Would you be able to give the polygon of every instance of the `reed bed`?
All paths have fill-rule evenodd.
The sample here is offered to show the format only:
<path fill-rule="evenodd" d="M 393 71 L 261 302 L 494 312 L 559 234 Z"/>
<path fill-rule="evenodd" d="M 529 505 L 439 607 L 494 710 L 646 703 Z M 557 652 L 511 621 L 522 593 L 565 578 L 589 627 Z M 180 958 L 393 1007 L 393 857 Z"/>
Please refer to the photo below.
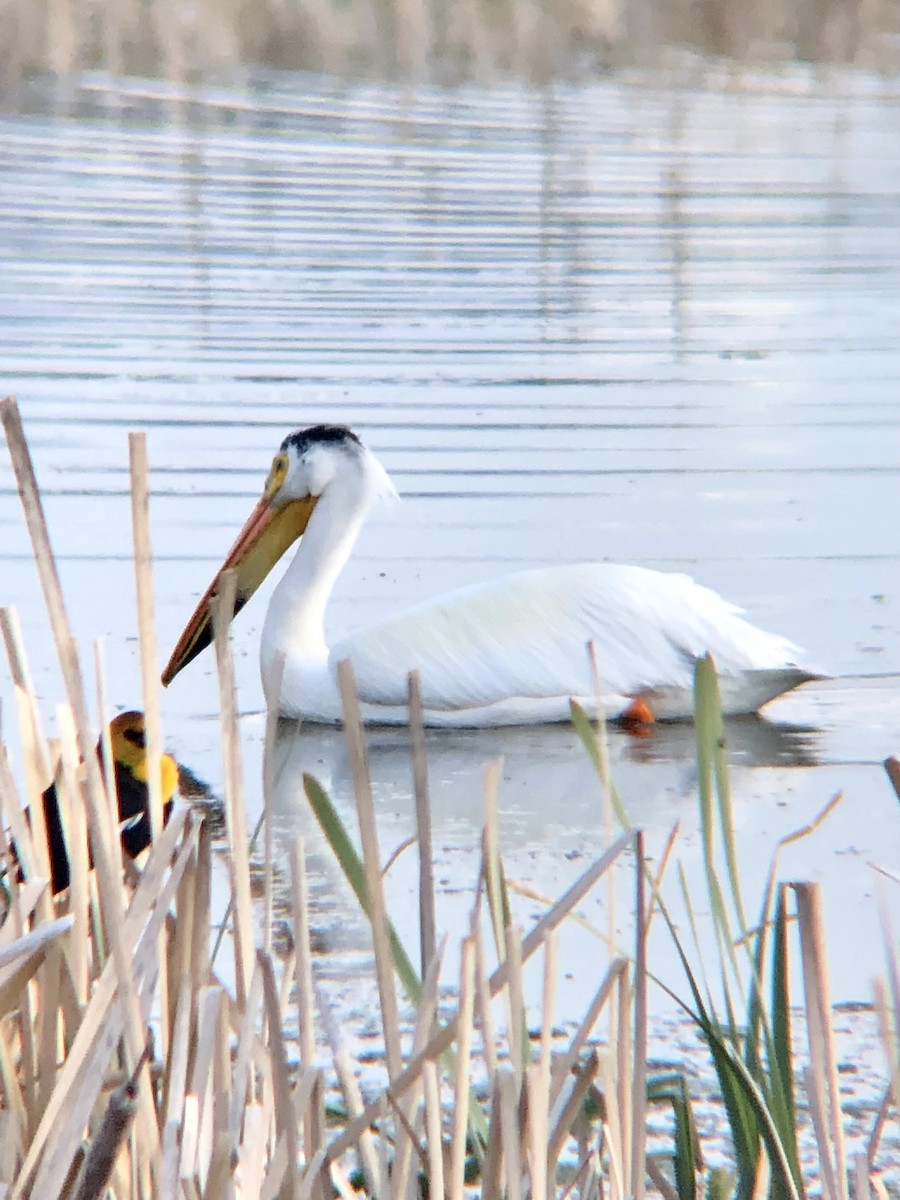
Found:
<path fill-rule="evenodd" d="M 259 0 L 201 0 L 96 0 L 88 5 L 75 0 L 8 0 L 0 6 L 0 43 L 5 47 L 0 77 L 8 86 L 33 74 L 51 71 L 64 75 L 87 69 L 161 77 L 183 84 L 210 73 L 259 66 L 443 82 L 511 75 L 541 82 L 554 76 L 581 77 L 619 65 L 664 63 L 674 47 L 752 64 L 786 62 L 856 64 L 882 71 L 896 67 L 900 28 L 895 7 L 886 0 L 829 0 L 748 5 L 735 0 L 554 0 Z"/>
<path fill-rule="evenodd" d="M 426 763 L 416 679 L 410 681 L 411 736 L 422 868 L 420 971 L 392 927 L 382 891 L 384 848 L 380 847 L 351 667 L 340 668 L 346 730 L 353 767 L 359 834 L 351 837 L 316 779 L 304 777 L 306 795 L 371 927 L 384 1050 L 380 1083 L 363 1093 L 338 1020 L 316 975 L 304 846 L 296 845 L 290 863 L 293 945 L 281 960 L 272 954 L 271 839 L 263 836 L 267 866 L 262 915 L 251 907 L 249 849 L 240 788 L 240 746 L 226 620 L 217 623 L 230 891 L 227 982 L 215 958 L 211 837 L 200 815 L 181 807 L 158 833 L 144 861 L 123 872 L 110 797 L 97 764 L 86 686 L 73 644 L 17 407 L 7 398 L 0 408 L 65 680 L 68 701 L 58 707 L 58 746 L 46 741 L 14 612 L 2 610 L 0 621 L 16 694 L 22 781 L 14 778 L 6 748 L 0 747 L 0 849 L 6 861 L 6 912 L 0 928 L 0 1200 L 275 1197 L 309 1200 L 483 1196 L 522 1200 L 640 1200 L 649 1190 L 670 1200 L 712 1196 L 802 1200 L 809 1188 L 798 1166 L 796 1101 L 786 970 L 788 940 L 800 940 L 809 1044 L 805 1084 L 821 1167 L 817 1189 L 829 1200 L 886 1196 L 879 1174 L 880 1145 L 900 1092 L 900 974 L 894 954 L 875 996 L 887 1057 L 885 1100 L 865 1151 L 847 1162 L 837 1082 L 818 888 L 810 884 L 779 885 L 775 863 L 757 922 L 748 928 L 736 871 L 715 673 L 708 661 L 697 672 L 697 718 L 708 891 L 720 935 L 725 1014 L 722 1018 L 683 949 L 686 1003 L 714 1061 L 735 1149 L 734 1172 L 711 1171 L 702 1164 L 687 1082 L 679 1071 L 656 1077 L 647 1068 L 648 933 L 654 920 L 671 921 L 662 893 L 677 834 L 651 871 L 640 830 L 614 828 L 626 818 L 609 775 L 604 728 L 572 713 L 598 771 L 606 817 L 605 849 L 528 931 L 515 927 L 499 844 L 495 771 L 488 772 L 480 870 L 452 1004 L 438 991 L 445 946 L 434 915 Z M 631 880 L 634 919 L 631 945 L 597 952 L 592 999 L 573 1033 L 563 1039 L 554 1029 L 558 931 L 594 887 L 609 888 L 610 908 L 622 875 Z M 153 637 L 145 446 L 132 439 L 135 544 L 149 756 L 160 754 Z M 57 757 L 56 777 L 70 846 L 71 887 L 55 901 L 48 895 L 40 797 Z M 527 1028 L 522 968 L 537 955 L 543 966 L 542 1016 L 536 1031 Z M 647 1107 L 663 1105 L 672 1112 L 671 1148 L 648 1153 Z M 7 827 L 15 840 L 18 870 L 10 855 Z M 100 671 L 96 709 L 105 715 Z"/>

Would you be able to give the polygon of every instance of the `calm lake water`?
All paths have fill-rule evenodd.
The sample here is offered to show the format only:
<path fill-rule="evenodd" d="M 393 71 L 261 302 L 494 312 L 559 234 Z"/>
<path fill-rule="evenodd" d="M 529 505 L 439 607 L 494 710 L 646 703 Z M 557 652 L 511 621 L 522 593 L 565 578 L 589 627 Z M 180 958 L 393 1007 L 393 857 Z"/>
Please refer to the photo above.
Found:
<path fill-rule="evenodd" d="M 287 431 L 319 420 L 349 422 L 387 465 L 405 502 L 374 515 L 340 584 L 329 616 L 335 631 L 448 587 L 525 566 L 598 558 L 690 572 L 806 647 L 811 661 L 836 678 L 776 704 L 772 723 L 738 721 L 729 732 L 740 845 L 753 898 L 777 837 L 805 823 L 841 787 L 846 800 L 819 835 L 785 854 L 784 875 L 825 881 L 836 998 L 860 998 L 880 964 L 877 895 L 896 905 L 897 891 L 873 867 L 900 872 L 900 812 L 880 765 L 900 741 L 900 495 L 900 87 L 848 73 L 818 79 L 795 71 L 774 77 L 620 78 L 580 88 L 408 91 L 266 75 L 248 86 L 190 92 L 88 77 L 55 92 L 36 84 L 7 100 L 0 121 L 0 381 L 20 398 L 71 615 L 88 663 L 92 638 L 103 637 L 111 702 L 140 706 L 129 520 L 127 430 L 148 431 L 160 657 L 163 661 L 261 488 L 272 455 Z M 431 760 L 442 920 L 463 921 L 477 867 L 483 763 L 503 754 L 502 832 L 510 874 L 553 896 L 603 848 L 598 787 L 568 729 L 435 735 Z M 678 819 L 687 869 L 698 862 L 691 729 L 658 727 L 645 741 L 612 735 L 618 789 L 655 850 Z M 17 605 L 47 718 L 63 695 L 11 472 L 0 455 L 0 603 Z M 219 792 L 215 663 L 207 654 L 164 694 L 166 744 Z M 314 770 L 349 813 L 351 789 L 340 736 L 281 737 L 276 812 L 279 847 L 310 826 L 295 767 Z M 264 724 L 256 655 L 267 590 L 237 621 L 235 639 L 251 823 L 261 809 L 260 753 Z M 372 763 L 384 856 L 412 830 L 408 761 L 402 733 L 374 735 Z M 390 875 L 392 901 L 401 918 L 415 884 L 411 854 Z M 332 874 L 321 866 L 322 921 L 342 919 Z M 568 933 L 562 961 L 599 950 L 584 930 Z M 5 667 L 0 679 L 8 742 L 14 713 Z M 575 1010 L 582 995 L 573 976 L 560 1004 Z M 602 926 L 600 898 L 584 908 Z"/>

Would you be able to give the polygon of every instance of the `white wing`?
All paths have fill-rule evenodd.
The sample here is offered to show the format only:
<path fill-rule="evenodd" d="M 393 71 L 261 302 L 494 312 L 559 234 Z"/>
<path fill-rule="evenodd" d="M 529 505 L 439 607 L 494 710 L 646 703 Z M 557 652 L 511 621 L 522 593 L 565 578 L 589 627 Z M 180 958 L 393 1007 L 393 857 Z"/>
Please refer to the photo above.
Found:
<path fill-rule="evenodd" d="M 583 564 L 527 571 L 457 590 L 427 601 L 344 637 L 330 648 L 331 665 L 346 657 L 352 659 L 361 700 L 370 704 L 404 705 L 409 671 L 419 669 L 425 709 L 450 710 L 482 707 L 513 698 L 543 698 L 593 695 L 586 645 L 595 644 L 604 695 L 627 697 L 658 691 L 691 689 L 695 659 L 712 651 L 721 675 L 776 671 L 792 673 L 800 651 L 785 638 L 759 630 L 740 617 L 740 610 L 686 576 L 621 565 Z M 775 690 L 781 690 L 810 676 L 799 672 Z"/>

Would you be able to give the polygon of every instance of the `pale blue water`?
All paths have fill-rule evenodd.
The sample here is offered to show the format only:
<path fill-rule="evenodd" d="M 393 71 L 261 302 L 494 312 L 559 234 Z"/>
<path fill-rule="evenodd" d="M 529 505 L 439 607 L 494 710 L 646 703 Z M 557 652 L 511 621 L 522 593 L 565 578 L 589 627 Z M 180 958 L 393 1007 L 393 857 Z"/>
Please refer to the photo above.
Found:
<path fill-rule="evenodd" d="M 0 380 L 20 398 L 74 627 L 86 652 L 102 636 L 112 703 L 140 705 L 130 545 L 126 431 L 148 431 L 160 657 L 164 659 L 257 494 L 283 434 L 322 419 L 351 423 L 391 471 L 405 503 L 373 518 L 339 587 L 330 617 L 336 630 L 450 586 L 523 566 L 597 557 L 688 571 L 746 607 L 757 622 L 795 638 L 838 682 L 784 703 L 782 719 L 819 727 L 804 735 L 743 728 L 733 731 L 736 794 L 747 872 L 760 878 L 775 837 L 806 821 L 839 786 L 848 790 L 844 808 L 814 844 L 793 851 L 789 872 L 828 880 L 839 993 L 858 995 L 878 961 L 872 862 L 900 869 L 900 817 L 879 762 L 900 748 L 900 688 L 857 678 L 900 670 L 900 92 L 888 82 L 838 73 L 821 82 L 799 72 L 705 87 L 638 76 L 540 92 L 514 87 L 419 93 L 282 76 L 182 97 L 160 86 L 84 78 L 63 99 L 38 84 L 7 100 L 0 118 Z M 447 896 L 474 878 L 483 760 L 507 755 L 501 806 L 508 849 L 520 874 L 555 894 L 579 853 L 600 845 L 597 791 L 571 734 L 554 730 L 447 738 L 432 748 L 436 813 Z M 696 854 L 691 731 L 657 731 L 645 743 L 613 738 L 620 786 L 635 818 L 659 841 L 676 817 L 684 823 L 685 854 Z M 0 603 L 17 605 L 47 716 L 63 697 L 11 473 L 0 455 Z M 167 743 L 218 790 L 214 662 L 207 655 L 164 694 Z M 391 743 L 372 750 L 386 851 L 410 830 L 408 765 Z M 249 715 L 262 708 L 256 662 L 264 596 L 242 614 L 235 631 L 240 703 Z M 301 749 L 346 809 L 350 791 L 340 743 L 326 735 Z M 259 810 L 260 715 L 246 718 L 250 815 Z M 307 816 L 289 787 L 279 801 L 279 837 L 290 839 Z M 0 671 L 6 740 L 13 740 L 10 683 Z M 400 867 L 396 885 L 401 907 L 412 883 Z"/>

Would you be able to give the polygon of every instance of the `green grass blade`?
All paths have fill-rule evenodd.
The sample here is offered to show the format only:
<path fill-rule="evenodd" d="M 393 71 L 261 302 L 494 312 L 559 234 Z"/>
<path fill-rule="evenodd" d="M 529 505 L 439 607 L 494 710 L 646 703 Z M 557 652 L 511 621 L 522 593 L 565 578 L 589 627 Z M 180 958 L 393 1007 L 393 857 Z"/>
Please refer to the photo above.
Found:
<path fill-rule="evenodd" d="M 607 790 L 612 809 L 623 831 L 630 832 L 633 828 L 617 790 L 609 776 L 608 766 L 601 751 L 602 737 L 582 706 L 576 700 L 570 700 L 570 709 L 573 725 L 596 771 L 601 782 Z"/>
<path fill-rule="evenodd" d="M 303 774 L 304 787 L 307 797 L 321 828 L 333 851 L 353 891 L 362 910 L 369 916 L 370 906 L 364 865 L 352 842 L 342 821 L 330 798 L 315 778 L 308 774 Z M 421 1003 L 422 991 L 421 981 L 393 926 L 389 920 L 388 934 L 392 957 L 397 975 L 412 1004 L 417 1007 Z"/>
<path fill-rule="evenodd" d="M 771 1035 L 768 1042 L 768 1071 L 767 1102 L 774 1123 L 779 1130 L 796 1188 L 803 1195 L 805 1190 L 800 1165 L 791 1035 L 791 1020 L 788 949 L 788 923 L 784 889 L 780 889 L 775 912 L 772 945 L 771 1012 Z M 786 1200 L 784 1193 L 773 1190 L 773 1200 Z"/>
<path fill-rule="evenodd" d="M 313 776 L 304 773 L 304 788 L 311 807 L 364 913 L 369 916 L 369 900 L 364 866 L 331 799 Z M 396 932 L 392 922 L 388 921 L 388 938 L 395 971 L 411 1003 L 417 1010 L 422 1000 L 422 983 Z M 475 1096 L 470 1094 L 468 1110 L 469 1126 L 482 1146 L 487 1136 L 487 1122 Z M 452 1076 L 455 1063 L 455 1055 L 448 1049 L 441 1058 Z"/>
<path fill-rule="evenodd" d="M 695 728 L 702 844 L 707 885 L 715 926 L 723 951 L 733 943 L 726 906 L 715 866 L 715 842 L 714 761 L 716 745 L 720 736 L 721 716 L 715 667 L 710 656 L 706 655 L 697 661 L 694 680 Z"/>
<path fill-rule="evenodd" d="M 699 1200 L 698 1178 L 703 1165 L 700 1146 L 686 1079 L 681 1071 L 672 1071 L 648 1078 L 647 1094 L 648 1102 L 670 1104 L 672 1109 L 674 1122 L 672 1163 L 675 1176 L 675 1186 L 680 1200 Z"/>
<path fill-rule="evenodd" d="M 711 750 L 719 812 L 720 830 L 734 907 L 742 936 L 746 934 L 748 928 L 745 913 L 737 854 L 732 801 L 727 756 L 727 741 L 722 713 L 718 676 L 712 659 L 706 658 L 711 675 L 709 682 L 714 703 L 711 715 Z"/>

